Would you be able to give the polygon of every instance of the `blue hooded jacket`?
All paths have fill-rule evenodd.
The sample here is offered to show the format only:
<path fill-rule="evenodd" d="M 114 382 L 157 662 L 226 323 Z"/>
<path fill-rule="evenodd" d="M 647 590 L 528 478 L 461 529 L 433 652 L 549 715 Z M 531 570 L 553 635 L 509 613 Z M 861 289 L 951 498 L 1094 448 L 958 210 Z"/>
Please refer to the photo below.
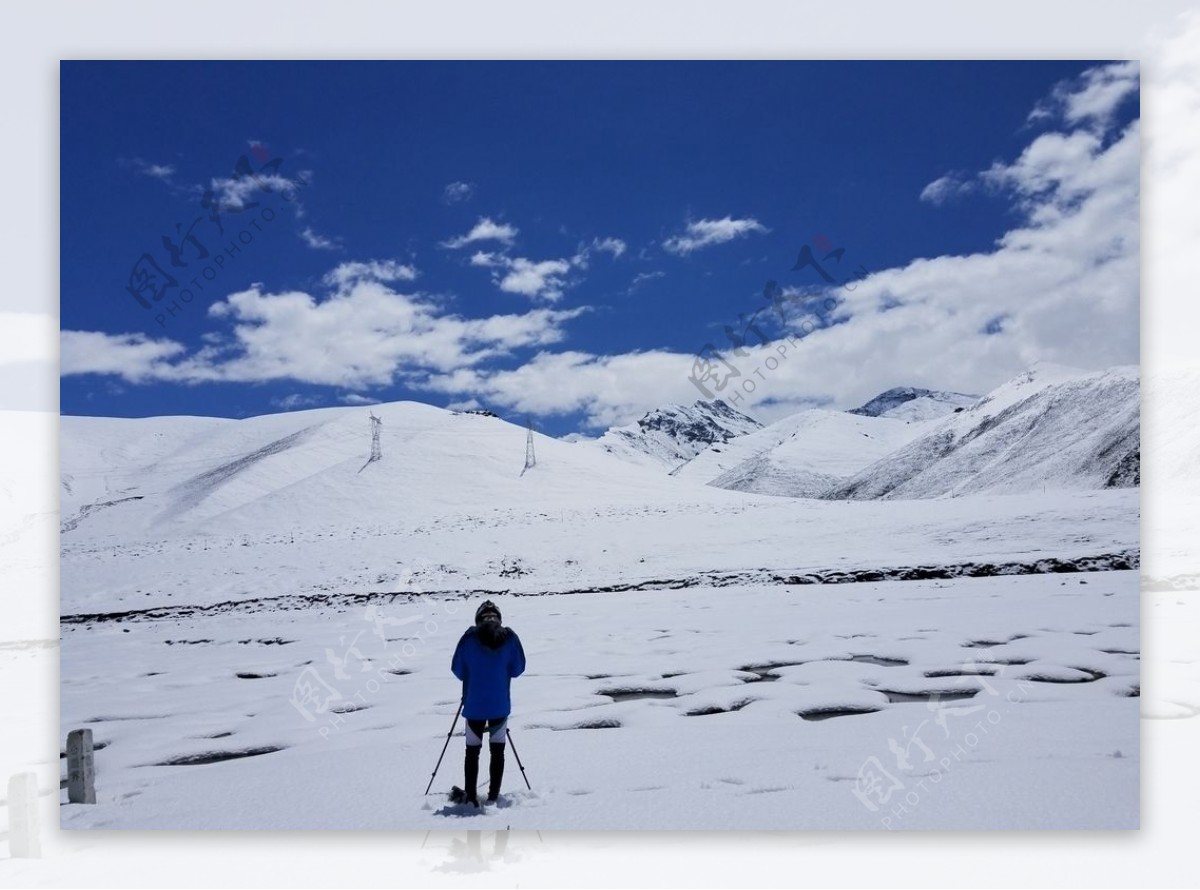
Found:
<path fill-rule="evenodd" d="M 463 717 L 472 720 L 508 717 L 511 712 L 510 680 L 524 673 L 526 662 L 522 645 L 516 633 L 509 628 L 504 628 L 505 638 L 496 648 L 490 648 L 482 642 L 475 627 L 471 627 L 462 636 L 453 655 L 451 670 L 464 685 Z"/>

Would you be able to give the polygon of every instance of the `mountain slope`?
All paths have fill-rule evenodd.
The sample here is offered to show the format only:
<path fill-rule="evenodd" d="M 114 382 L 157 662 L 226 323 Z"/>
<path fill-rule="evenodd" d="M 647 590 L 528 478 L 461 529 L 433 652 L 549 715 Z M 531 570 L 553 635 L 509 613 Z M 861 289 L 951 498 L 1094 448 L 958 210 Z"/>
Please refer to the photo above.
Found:
<path fill-rule="evenodd" d="M 292 601 L 416 589 L 526 592 L 630 589 L 630 585 L 693 585 L 697 578 L 774 568 L 792 573 L 889 567 L 1089 557 L 1123 551 L 1137 543 L 1137 491 L 1032 493 L 1028 498 L 935 499 L 900 509 L 881 501 L 837 502 L 775 497 L 718 488 L 666 473 L 661 465 L 639 467 L 592 446 L 534 435 L 537 464 L 522 475 L 527 429 L 498 419 L 403 402 L 371 406 L 382 421 L 382 460 L 370 463 L 370 425 L 364 408 L 332 408 L 239 420 L 62 418 L 64 487 L 62 491 L 61 594 L 64 612 L 72 614 Z M 864 430 L 912 429 L 899 421 L 831 412 L 844 427 L 829 427 L 817 413 L 807 420 L 826 442 L 824 462 L 808 472 L 849 472 L 836 461 L 856 460 Z M 783 491 L 802 476 L 791 469 L 773 488 Z M 757 474 L 771 480 L 770 465 Z"/>
<path fill-rule="evenodd" d="M 923 423 L 943 417 L 971 406 L 977 401 L 979 397 L 957 393 L 935 392 L 902 403 L 882 413 L 879 417 L 903 420 L 913 423 Z"/>
<path fill-rule="evenodd" d="M 978 397 L 965 394 L 911 387 L 895 387 L 880 394 L 858 408 L 849 409 L 848 413 L 876 417 L 891 417 L 912 421 L 924 421 L 953 412 L 956 408 L 969 406 L 977 401 Z"/>
<path fill-rule="evenodd" d="M 603 452 L 535 434 L 537 465 L 523 476 L 526 430 L 495 417 L 456 413 L 419 403 L 403 402 L 371 406 L 382 421 L 382 461 L 368 464 L 370 436 L 367 412 L 360 408 L 329 408 L 234 420 L 170 417 L 139 419 L 63 417 L 62 500 L 63 533 L 73 540 L 92 537 L 155 538 L 178 533 L 224 534 L 244 528 L 289 527 L 293 524 L 367 523 L 411 519 L 461 509 L 565 507 L 580 504 L 675 502 L 681 483 L 657 469 L 641 467 Z M 730 496 L 700 487 L 692 495 L 707 502 Z"/>
<path fill-rule="evenodd" d="M 811 409 L 792 415 L 764 428 L 721 444 L 715 444 L 675 471 L 675 476 L 733 490 L 794 497 L 812 497 L 902 446 L 919 434 L 923 427 L 894 419 L 856 415 L 842 411 Z"/>
<path fill-rule="evenodd" d="M 674 469 L 716 443 L 722 443 L 762 428 L 759 422 L 731 408 L 723 400 L 699 401 L 690 406 L 670 405 L 650 411 L 633 425 L 610 428 L 593 446 L 642 466 Z"/>
<path fill-rule="evenodd" d="M 912 442 L 825 494 L 830 498 L 923 498 L 983 492 L 1008 493 L 1046 489 L 1088 489 L 1135 486 L 1140 478 L 1140 409 L 1138 368 L 1129 366 L 1090 374 L 1052 365 L 1039 365 L 994 390 L 971 407 L 949 417 Z"/>

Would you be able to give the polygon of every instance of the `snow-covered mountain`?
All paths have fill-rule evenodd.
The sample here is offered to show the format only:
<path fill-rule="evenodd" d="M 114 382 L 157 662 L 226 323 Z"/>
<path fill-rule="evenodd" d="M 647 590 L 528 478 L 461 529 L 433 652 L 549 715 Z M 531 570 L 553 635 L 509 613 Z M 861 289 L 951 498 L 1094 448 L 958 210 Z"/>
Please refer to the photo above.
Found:
<path fill-rule="evenodd" d="M 718 487 L 761 494 L 795 497 L 815 497 L 830 487 L 897 449 L 919 434 L 923 427 L 892 418 L 861 416 L 842 411 L 811 409 L 792 415 L 761 429 L 710 447 L 679 468 L 673 475 Z"/>
<path fill-rule="evenodd" d="M 924 423 L 962 410 L 978 401 L 978 396 L 955 393 L 936 392 L 907 401 L 882 413 L 881 417 L 902 420 L 912 423 Z"/>
<path fill-rule="evenodd" d="M 522 756 L 539 771 L 531 791 L 510 764 L 500 804 L 472 815 L 473 825 L 522 828 L 878 828 L 879 816 L 848 791 L 867 759 L 887 756 L 879 739 L 902 738 L 933 702 L 972 698 L 1004 709 L 1003 719 L 931 803 L 899 828 L 1134 827 L 1138 776 L 1138 496 L 1134 490 L 1050 491 L 915 501 L 787 499 L 752 492 L 802 484 L 801 470 L 841 477 L 930 427 L 891 418 L 814 410 L 712 445 L 675 476 L 643 451 L 644 467 L 589 442 L 570 443 L 535 434 L 536 465 L 524 472 L 527 429 L 492 417 L 404 402 L 371 406 L 382 422 L 382 459 L 372 462 L 366 409 L 332 408 L 237 420 L 62 418 L 60 726 L 92 728 L 98 756 L 97 804 L 62 804 L 62 823 L 72 828 L 438 829 L 466 814 L 422 792 L 463 689 L 449 670 L 451 652 L 482 598 L 495 599 L 524 642 L 530 667 L 514 687 L 513 723 Z M 758 440 L 766 447 L 745 491 L 726 491 L 690 477 L 711 460 L 738 457 Z M 774 794 L 797 732 L 805 733 L 810 756 L 786 782 L 816 804 L 796 810 L 796 794 Z M 1019 385 L 968 410 L 1002 419 L 1037 390 Z M 700 756 L 666 767 L 646 751 L 666 751 L 682 731 Z M 579 763 L 632 763 L 591 786 Z M 461 754 L 450 753 L 438 776 L 440 792 L 457 780 Z M 1033 792 L 1003 794 L 984 812 L 977 804 L 999 785 Z M 962 745 L 974 718 L 947 722 Z M 1079 413 L 1108 404 L 1082 392 Z M 1046 809 L 1047 787 L 1070 805 Z M 46 788 L 63 768 L 43 762 Z M 251 797 L 264 807 L 230 806 Z"/>
<path fill-rule="evenodd" d="M 234 420 L 184 417 L 128 418 L 62 417 L 62 529 L 69 539 L 116 535 L 124 539 L 180 533 L 206 534 L 300 522 L 326 524 L 389 521 L 397 516 L 420 517 L 432 510 L 488 510 L 499 507 L 561 507 L 579 504 L 674 501 L 680 484 L 656 468 L 642 467 L 593 447 L 586 448 L 535 433 L 536 466 L 523 477 L 526 429 L 493 416 L 454 412 L 410 401 L 371 406 L 382 422 L 383 461 L 368 465 L 370 434 L 367 412 L 360 408 L 327 408 Z"/>
<path fill-rule="evenodd" d="M 650 411 L 634 424 L 609 429 L 596 443 L 604 451 L 641 465 L 673 469 L 715 444 L 722 443 L 762 428 L 759 422 L 737 411 L 720 399 L 713 401 L 699 400 L 690 406 L 670 405 Z"/>
<path fill-rule="evenodd" d="M 564 522 L 571 510 L 662 511 L 742 509 L 744 495 L 865 499 L 1136 486 L 1140 479 L 1138 372 L 1133 367 L 1092 374 L 1041 364 L 955 414 L 927 423 L 838 411 L 809 410 L 764 427 L 721 402 L 657 409 L 631 427 L 611 430 L 598 440 L 573 443 L 535 434 L 536 466 L 522 477 L 527 430 L 493 416 L 453 412 L 411 401 L 373 406 L 383 421 L 383 462 L 369 465 L 370 432 L 363 409 L 329 408 L 236 420 L 182 417 L 132 419 L 62 417 L 61 526 L 65 542 L 159 540 L 184 534 L 200 538 L 240 534 L 245 530 L 328 527 L 380 528 L 401 519 L 412 528 L 450 514 L 476 517 L 517 509 Z"/>
<path fill-rule="evenodd" d="M 933 497 L 953 493 L 1137 486 L 1140 478 L 1138 381 L 1136 368 L 1122 368 L 1098 375 L 1041 362 L 984 397 L 911 387 L 893 387 L 852 411 L 806 410 L 763 427 L 720 402 L 667 407 L 650 412 L 635 426 L 611 429 L 595 443 L 611 453 L 646 467 L 666 467 L 679 479 L 737 491 L 774 496 L 840 499 Z"/>
<path fill-rule="evenodd" d="M 785 497 L 816 497 L 919 436 L 930 422 L 974 403 L 979 397 L 957 393 L 898 386 L 881 394 L 862 407 L 847 411 L 816 409 L 802 411 L 760 429 L 712 445 L 672 471 L 673 475 L 726 489 Z"/>
<path fill-rule="evenodd" d="M 848 413 L 876 417 L 889 417 L 914 422 L 923 422 L 954 412 L 957 408 L 966 408 L 978 400 L 979 396 L 911 387 L 895 387 L 880 394 L 858 408 L 850 409 Z"/>
<path fill-rule="evenodd" d="M 923 498 L 984 492 L 1005 493 L 1051 489 L 1089 489 L 1138 486 L 1140 478 L 1140 410 L 1138 369 L 1132 366 L 1091 373 L 1041 363 L 997 388 L 975 404 L 946 418 L 913 441 L 826 493 L 828 499 Z"/>

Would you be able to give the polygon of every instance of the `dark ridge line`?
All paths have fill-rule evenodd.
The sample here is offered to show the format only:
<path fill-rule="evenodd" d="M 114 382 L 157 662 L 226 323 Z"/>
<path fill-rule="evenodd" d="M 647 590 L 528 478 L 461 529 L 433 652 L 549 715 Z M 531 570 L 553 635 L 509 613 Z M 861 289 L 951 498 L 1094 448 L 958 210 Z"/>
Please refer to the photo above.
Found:
<path fill-rule="evenodd" d="M 828 570 L 797 574 L 780 574 L 761 569 L 730 573 L 702 573 L 690 578 L 654 580 L 564 590 L 520 591 L 488 588 L 410 592 L 329 593 L 297 594 L 229 601 L 201 606 L 173 606 L 105 613 L 83 613 L 60 616 L 60 625 L 86 624 L 146 619 L 184 618 L 228 612 L 255 612 L 267 609 L 300 609 L 318 606 L 357 606 L 380 600 L 392 602 L 403 596 L 407 602 L 429 596 L 447 596 L 461 599 L 493 595 L 530 596 L 565 595 L 686 589 L 696 587 L 718 588 L 743 584 L 776 584 L 785 586 L 919 580 L 946 580 L 967 577 L 985 577 L 1061 573 L 1095 572 L 1138 569 L 1141 550 L 1133 549 L 1115 553 L 1066 559 L 1050 557 L 1028 562 L 988 563 L 965 563 L 856 570 Z"/>
<path fill-rule="evenodd" d="M 82 505 L 78 513 L 60 523 L 60 535 L 75 530 L 83 520 L 87 518 L 93 513 L 105 508 L 117 505 L 122 503 L 144 499 L 145 495 L 136 495 L 107 501 Z"/>
<path fill-rule="evenodd" d="M 279 596 L 226 601 L 207 605 L 172 606 L 104 613 L 83 613 L 61 616 L 60 624 L 86 624 L 110 621 L 121 622 L 126 620 L 184 618 L 207 614 L 220 614 L 226 612 L 255 612 L 271 609 L 301 609 L 315 606 L 364 605 L 369 602 L 386 598 L 391 601 L 404 596 L 409 603 L 419 597 L 442 594 L 463 598 L 474 596 L 504 594 L 507 590 L 476 589 L 469 591 L 396 592 L 288 594 Z"/>

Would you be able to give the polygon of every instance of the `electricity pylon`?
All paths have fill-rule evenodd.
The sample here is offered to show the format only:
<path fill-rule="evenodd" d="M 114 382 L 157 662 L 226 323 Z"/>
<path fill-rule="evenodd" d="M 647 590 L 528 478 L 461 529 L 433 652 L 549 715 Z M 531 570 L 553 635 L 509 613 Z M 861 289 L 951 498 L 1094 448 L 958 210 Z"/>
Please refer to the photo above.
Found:
<path fill-rule="evenodd" d="M 359 472 L 366 468 L 370 463 L 381 460 L 381 419 L 375 416 L 372 411 L 370 415 L 371 431 L 372 436 L 370 456 Z"/>
<path fill-rule="evenodd" d="M 536 465 L 536 459 L 534 450 L 533 427 L 531 417 L 527 421 L 527 435 L 525 463 L 521 475 Z"/>

